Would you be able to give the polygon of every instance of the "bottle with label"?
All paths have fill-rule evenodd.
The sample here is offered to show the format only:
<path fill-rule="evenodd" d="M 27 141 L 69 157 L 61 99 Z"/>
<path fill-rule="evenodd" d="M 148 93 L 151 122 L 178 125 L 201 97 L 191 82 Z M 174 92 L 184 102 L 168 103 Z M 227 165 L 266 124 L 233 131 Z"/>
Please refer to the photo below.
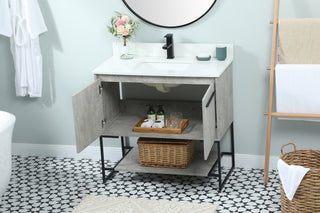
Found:
<path fill-rule="evenodd" d="M 157 113 L 157 120 L 162 120 L 164 123 L 165 119 L 165 111 L 163 109 L 162 105 L 157 106 L 159 107 Z"/>
<path fill-rule="evenodd" d="M 154 123 L 156 119 L 156 117 L 155 110 L 154 110 L 152 105 L 149 105 L 149 110 L 147 112 L 147 118 L 153 121 Z"/>

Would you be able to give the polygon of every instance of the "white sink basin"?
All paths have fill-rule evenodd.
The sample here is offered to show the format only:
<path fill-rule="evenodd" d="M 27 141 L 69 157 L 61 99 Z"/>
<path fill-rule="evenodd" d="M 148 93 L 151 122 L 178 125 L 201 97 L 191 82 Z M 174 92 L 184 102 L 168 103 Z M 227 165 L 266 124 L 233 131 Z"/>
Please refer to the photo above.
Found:
<path fill-rule="evenodd" d="M 153 72 L 156 71 L 163 73 L 167 73 L 164 75 L 168 75 L 170 73 L 183 73 L 188 70 L 188 69 L 191 65 L 193 63 L 191 60 L 187 61 L 165 60 L 167 61 L 159 60 L 155 62 L 156 61 L 143 60 L 139 65 L 145 69 L 153 70 Z M 159 84 L 145 83 L 145 85 L 149 86 L 154 87 L 159 91 L 165 93 L 169 92 L 170 88 L 179 86 L 179 84 Z"/>
<path fill-rule="evenodd" d="M 154 69 L 156 69 L 162 71 L 180 71 L 187 70 L 191 64 L 191 62 L 179 63 L 173 63 L 167 62 L 169 63 L 163 62 L 142 62 L 142 63 L 152 67 Z"/>

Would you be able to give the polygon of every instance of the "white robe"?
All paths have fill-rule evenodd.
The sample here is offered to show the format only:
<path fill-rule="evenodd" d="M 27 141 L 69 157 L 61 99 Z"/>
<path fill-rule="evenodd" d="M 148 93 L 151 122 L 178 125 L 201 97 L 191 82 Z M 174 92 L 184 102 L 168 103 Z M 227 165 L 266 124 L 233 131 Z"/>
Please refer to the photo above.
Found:
<path fill-rule="evenodd" d="M 37 0 L 0 0 L 0 34 L 10 37 L 11 51 L 13 56 L 15 69 L 15 79 L 16 95 L 19 96 L 42 97 L 42 59 L 39 41 L 39 35 L 48 30 L 44 22 Z"/>

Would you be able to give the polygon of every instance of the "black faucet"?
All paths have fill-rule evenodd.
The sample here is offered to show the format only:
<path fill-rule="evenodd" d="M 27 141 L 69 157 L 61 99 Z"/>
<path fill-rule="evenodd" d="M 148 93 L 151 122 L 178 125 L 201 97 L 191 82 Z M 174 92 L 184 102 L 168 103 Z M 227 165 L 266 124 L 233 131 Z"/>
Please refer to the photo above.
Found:
<path fill-rule="evenodd" d="M 174 49 L 173 38 L 173 34 L 167 34 L 164 36 L 166 39 L 166 43 L 162 48 L 166 50 L 167 50 L 167 59 L 173 59 L 174 57 Z"/>

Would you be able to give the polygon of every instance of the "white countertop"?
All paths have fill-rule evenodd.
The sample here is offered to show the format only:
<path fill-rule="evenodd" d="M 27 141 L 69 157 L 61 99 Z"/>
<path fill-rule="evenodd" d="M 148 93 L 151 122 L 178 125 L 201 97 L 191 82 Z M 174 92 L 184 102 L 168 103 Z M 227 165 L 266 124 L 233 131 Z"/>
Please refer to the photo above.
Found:
<path fill-rule="evenodd" d="M 196 58 L 196 53 L 193 54 L 189 52 L 186 56 L 181 56 L 182 54 L 178 52 L 177 56 L 173 59 L 166 59 L 163 54 L 163 52 L 158 46 L 156 47 L 162 51 L 162 56 L 143 56 L 135 55 L 134 59 L 125 60 L 121 60 L 118 56 L 114 56 L 108 59 L 92 71 L 96 75 L 131 76 L 143 76 L 166 77 L 186 77 L 215 78 L 220 76 L 233 61 L 233 45 L 226 45 L 228 48 L 228 52 L 227 57 L 224 61 L 220 61 L 215 58 L 212 50 L 212 59 L 208 61 L 198 61 Z M 180 50 L 182 45 L 184 49 L 192 48 L 193 46 L 197 47 L 197 44 L 180 44 Z M 209 46 L 210 50 L 215 49 L 212 45 Z M 179 44 L 177 44 L 177 48 L 179 48 Z"/>

